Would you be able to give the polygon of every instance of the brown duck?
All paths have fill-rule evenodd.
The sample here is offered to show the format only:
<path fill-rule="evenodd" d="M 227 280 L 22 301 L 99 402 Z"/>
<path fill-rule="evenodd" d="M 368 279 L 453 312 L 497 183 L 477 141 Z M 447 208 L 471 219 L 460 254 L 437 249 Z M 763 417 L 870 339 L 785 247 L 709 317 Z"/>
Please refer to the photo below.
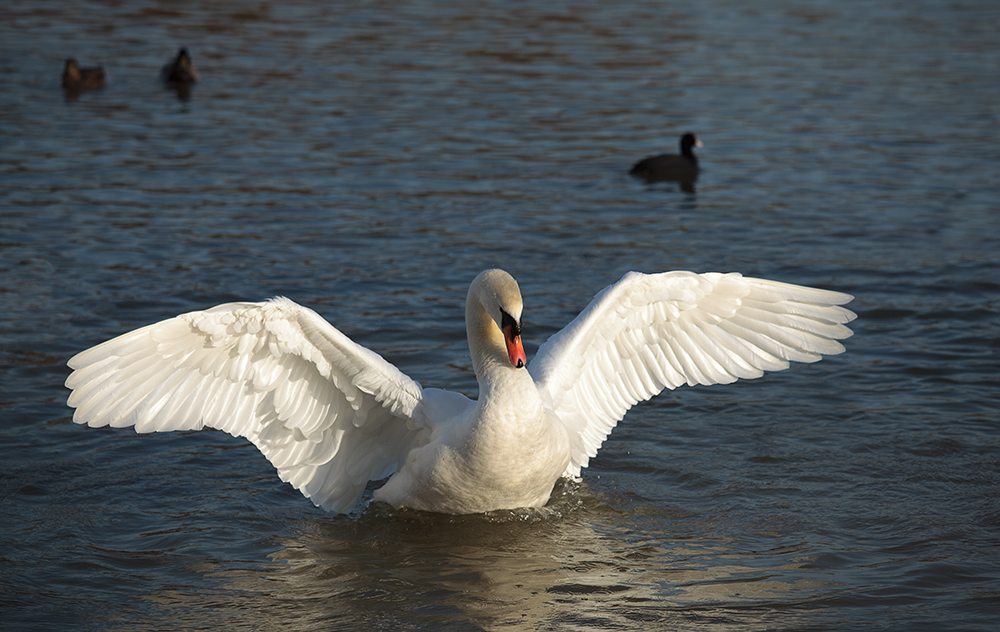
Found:
<path fill-rule="evenodd" d="M 165 82 L 175 84 L 190 84 L 199 81 L 199 74 L 193 65 L 189 54 L 186 48 L 181 48 L 175 58 L 164 66 L 161 71 L 161 77 Z"/>
<path fill-rule="evenodd" d="M 65 63 L 64 69 L 62 75 L 62 83 L 63 87 L 71 90 L 92 89 L 101 88 L 105 86 L 106 78 L 106 74 L 103 67 L 81 68 L 75 58 L 68 58 Z"/>

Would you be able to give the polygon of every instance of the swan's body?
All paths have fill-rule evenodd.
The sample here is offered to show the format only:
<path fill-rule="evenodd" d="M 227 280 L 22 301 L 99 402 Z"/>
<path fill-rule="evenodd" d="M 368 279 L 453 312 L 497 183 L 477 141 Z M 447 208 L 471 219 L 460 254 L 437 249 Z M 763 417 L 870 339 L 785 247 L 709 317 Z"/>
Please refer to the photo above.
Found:
<path fill-rule="evenodd" d="M 520 339 L 522 303 L 517 281 L 501 270 L 487 270 L 473 280 L 466 304 L 466 328 L 481 395 L 476 402 L 456 393 L 422 387 L 372 351 L 353 342 L 312 311 L 281 297 L 265 303 L 233 303 L 179 316 L 133 331 L 81 353 L 68 361 L 74 371 L 67 380 L 75 421 L 93 426 L 135 427 L 138 432 L 215 428 L 250 439 L 278 469 L 279 475 L 319 506 L 339 513 L 354 509 L 368 482 L 392 476 L 373 496 L 392 505 L 446 513 L 466 513 L 544 505 L 558 477 L 577 476 L 630 406 L 678 385 L 725 383 L 788 367 L 788 361 L 814 362 L 824 354 L 841 353 L 854 313 L 838 306 L 852 299 L 849 295 L 727 274 L 675 272 L 653 275 L 630 273 L 600 293 L 576 319 L 542 345 L 528 369 Z"/>

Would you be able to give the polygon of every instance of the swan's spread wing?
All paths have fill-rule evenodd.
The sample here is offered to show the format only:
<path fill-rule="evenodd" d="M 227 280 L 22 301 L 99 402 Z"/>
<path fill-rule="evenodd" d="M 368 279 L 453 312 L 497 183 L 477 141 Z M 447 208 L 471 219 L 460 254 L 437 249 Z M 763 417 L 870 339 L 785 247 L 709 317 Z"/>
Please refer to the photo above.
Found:
<path fill-rule="evenodd" d="M 575 476 L 586 466 L 613 427 L 634 404 L 681 385 L 729 383 L 741 378 L 750 379 L 761 376 L 764 371 L 787 369 L 789 361 L 815 362 L 825 355 L 841 353 L 845 348 L 837 341 L 853 334 L 845 325 L 856 316 L 840 305 L 851 301 L 850 295 L 728 274 L 698 274 L 680 271 L 651 275 L 631 272 L 601 292 L 577 318 L 541 346 L 529 369 L 547 405 L 566 424 L 571 443 L 571 460 L 566 475 Z"/>
<path fill-rule="evenodd" d="M 351 341 L 314 312 L 282 297 L 263 303 L 233 303 L 178 316 L 123 335 L 76 355 L 68 363 L 75 370 L 67 380 L 75 421 L 93 426 L 134 427 L 139 432 L 216 428 L 252 441 L 279 471 L 279 475 L 319 506 L 342 513 L 354 507 L 368 482 L 391 474 L 410 448 L 423 442 L 422 387 L 375 353 Z"/>

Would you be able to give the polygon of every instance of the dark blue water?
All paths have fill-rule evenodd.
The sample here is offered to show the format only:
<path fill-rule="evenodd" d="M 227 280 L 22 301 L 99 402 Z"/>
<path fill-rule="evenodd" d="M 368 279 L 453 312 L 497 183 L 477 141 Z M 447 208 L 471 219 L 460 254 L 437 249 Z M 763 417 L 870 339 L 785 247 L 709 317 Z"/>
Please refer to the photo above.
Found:
<path fill-rule="evenodd" d="M 19 2 L 0 5 L 0 619 L 5 629 L 570 630 L 987 630 L 1000 607 L 1000 71 L 1000 8 L 990 2 L 528 2 L 141 2 Z M 70 355 L 125 331 L 191 309 L 282 294 L 308 306 L 424 384 L 476 394 L 462 323 L 465 291 L 477 271 L 502 266 L 521 281 L 529 353 L 627 270 L 731 271 L 850 292 L 858 315 L 846 354 L 749 382 L 668 392 L 629 413 L 577 484 L 564 486 L 544 511 L 453 518 L 372 508 L 347 516 L 327 515 L 282 482 L 254 447 L 218 432 L 147 435 L 75 426 L 62 384 Z M 693 193 L 628 177 L 630 164 L 652 153 L 675 151 L 680 133 L 697 131 L 703 170 Z M 157 84 L 157 72 L 181 45 L 188 47 L 203 79 L 186 98 Z M 66 96 L 58 83 L 63 61 L 70 55 L 110 72 L 106 89 Z"/>

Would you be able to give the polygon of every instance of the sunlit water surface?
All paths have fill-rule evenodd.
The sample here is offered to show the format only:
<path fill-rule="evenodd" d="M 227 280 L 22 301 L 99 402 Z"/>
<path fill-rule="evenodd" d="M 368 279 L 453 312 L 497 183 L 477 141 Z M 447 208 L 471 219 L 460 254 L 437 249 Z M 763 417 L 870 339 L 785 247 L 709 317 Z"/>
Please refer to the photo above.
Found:
<path fill-rule="evenodd" d="M 1000 424 L 998 417 L 1000 314 L 1000 7 L 990 2 L 544 2 L 155 2 L 37 2 L 0 5 L 0 580 L 0 619 L 5 629 L 560 630 L 986 630 L 995 625 L 1000 603 Z M 477 394 L 462 326 L 464 293 L 474 274 L 493 265 L 516 275 L 525 296 L 528 353 L 572 318 L 596 292 L 629 270 L 725 270 L 850 292 L 859 317 L 846 354 L 748 383 L 671 391 L 629 412 L 579 482 L 560 486 L 548 508 L 449 518 L 361 505 L 352 516 L 327 515 L 280 481 L 256 448 L 219 432 L 137 436 L 129 430 L 89 429 L 71 424 L 63 383 L 71 354 L 137 326 L 222 302 L 285 295 L 311 307 L 423 383 Z M 680 133 L 699 133 L 703 171 L 693 191 L 632 180 L 626 171 L 639 157 L 675 149 Z M 58 85 L 62 62 L 69 55 L 109 69 L 106 89 L 67 96 Z M 204 80 L 185 96 L 157 84 L 157 70 L 181 46 L 188 46 Z"/>

